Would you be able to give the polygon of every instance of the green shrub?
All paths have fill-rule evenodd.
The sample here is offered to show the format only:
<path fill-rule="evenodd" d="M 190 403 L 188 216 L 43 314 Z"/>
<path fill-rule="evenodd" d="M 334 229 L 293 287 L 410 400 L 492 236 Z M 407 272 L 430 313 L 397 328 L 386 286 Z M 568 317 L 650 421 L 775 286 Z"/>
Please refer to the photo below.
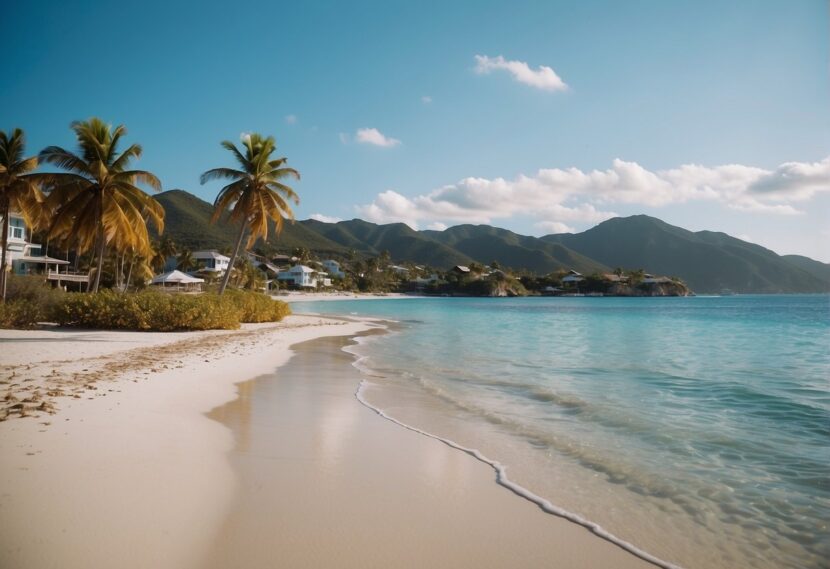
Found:
<path fill-rule="evenodd" d="M 276 322 L 280 321 L 291 312 L 289 305 L 282 301 L 272 299 L 271 297 L 261 293 L 249 291 L 235 290 L 227 290 L 224 295 L 231 300 L 240 312 L 239 317 L 241 322 L 246 323 Z"/>
<path fill-rule="evenodd" d="M 291 312 L 287 304 L 258 293 L 238 291 L 228 291 L 222 297 L 209 293 L 198 295 L 167 294 L 156 291 L 145 291 L 127 294 L 104 290 L 98 293 L 66 293 L 54 306 L 52 317 L 59 325 L 89 328 L 155 331 L 174 331 L 220 329 L 238 329 L 241 322 L 275 322 L 281 320 Z"/>
<path fill-rule="evenodd" d="M 0 303 L 0 328 L 31 328 L 36 326 L 38 322 L 50 320 L 54 306 L 62 296 L 64 292 L 52 288 L 40 277 L 9 274 L 8 277 L 6 303 Z"/>
<path fill-rule="evenodd" d="M 162 331 L 224 329 L 236 329 L 240 326 L 239 311 L 231 301 L 214 295 L 170 295 L 154 291 L 149 291 L 131 294 L 121 294 L 108 289 L 97 293 L 69 293 L 55 306 L 54 319 L 59 325 L 89 328 Z"/>
<path fill-rule="evenodd" d="M 0 303 L 0 328 L 7 329 L 11 328 L 22 329 L 32 328 L 36 326 L 38 322 L 47 319 L 42 306 L 23 299 L 18 300 L 8 300 L 4 303 Z"/>

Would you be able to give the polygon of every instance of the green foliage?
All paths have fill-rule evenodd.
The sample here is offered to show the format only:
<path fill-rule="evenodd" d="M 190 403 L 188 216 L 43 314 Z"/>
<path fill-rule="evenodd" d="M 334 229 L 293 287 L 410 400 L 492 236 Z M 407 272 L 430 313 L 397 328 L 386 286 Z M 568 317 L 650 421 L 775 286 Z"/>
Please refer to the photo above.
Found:
<path fill-rule="evenodd" d="M 284 303 L 260 294 L 237 291 L 225 297 L 214 294 L 190 295 L 171 295 L 155 291 L 148 291 L 132 294 L 120 294 L 110 290 L 105 290 L 98 293 L 71 293 L 65 295 L 53 310 L 53 319 L 60 325 L 88 328 L 154 331 L 174 331 L 220 329 L 238 329 L 241 322 L 277 322 L 290 313 L 288 306 Z"/>
<path fill-rule="evenodd" d="M 29 276 L 9 275 L 7 294 L 7 302 L 0 305 L 0 328 L 31 328 L 36 326 L 38 322 L 50 320 L 53 308 L 63 295 L 62 291 L 53 289 L 44 283 L 42 278 Z"/>
<path fill-rule="evenodd" d="M 228 298 L 234 305 L 239 312 L 240 321 L 245 323 L 276 322 L 291 314 L 290 308 L 288 304 L 282 301 L 275 300 L 264 294 L 254 292 L 228 289 L 223 296 Z"/>
<path fill-rule="evenodd" d="M 44 312 L 40 306 L 24 300 L 8 300 L 4 303 L 0 303 L 0 328 L 5 329 L 26 329 L 35 327 L 39 321 L 44 320 Z"/>

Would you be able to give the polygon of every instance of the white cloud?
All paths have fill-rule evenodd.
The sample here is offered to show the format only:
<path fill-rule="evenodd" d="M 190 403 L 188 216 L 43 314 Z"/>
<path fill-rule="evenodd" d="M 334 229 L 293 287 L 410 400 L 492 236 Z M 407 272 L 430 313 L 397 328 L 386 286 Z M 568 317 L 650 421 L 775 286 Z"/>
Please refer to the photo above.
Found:
<path fill-rule="evenodd" d="M 341 143 L 345 145 L 349 143 L 350 142 L 350 138 L 348 134 L 346 133 L 340 132 L 339 134 L 338 132 L 338 137 Z"/>
<path fill-rule="evenodd" d="M 241 132 L 240 135 L 240 141 L 246 144 L 250 141 L 251 134 L 247 132 Z"/>
<path fill-rule="evenodd" d="M 787 162 L 782 164 L 772 172 L 761 178 L 751 185 L 750 191 L 758 196 L 762 195 L 770 199 L 802 201 L 812 198 L 817 192 L 830 191 L 830 156 L 821 161 L 812 163 Z"/>
<path fill-rule="evenodd" d="M 442 231 L 448 228 L 447 224 L 440 222 L 433 222 L 428 225 L 427 228 L 431 230 Z"/>
<path fill-rule="evenodd" d="M 291 114 L 285 116 L 285 122 L 290 125 L 296 124 L 298 120 L 296 116 L 297 115 Z"/>
<path fill-rule="evenodd" d="M 356 131 L 355 138 L 357 142 L 384 147 L 393 147 L 401 144 L 401 141 L 394 138 L 388 137 L 375 128 L 361 128 Z"/>
<path fill-rule="evenodd" d="M 319 213 L 315 213 L 310 215 L 310 219 L 326 223 L 336 223 L 342 221 L 342 219 L 337 217 L 329 216 Z"/>
<path fill-rule="evenodd" d="M 797 215 L 804 213 L 786 201 L 803 201 L 821 191 L 830 191 L 830 184 L 822 179 L 823 168 L 830 167 L 830 158 L 818 163 L 788 163 L 771 170 L 735 164 L 711 167 L 696 165 L 683 165 L 674 169 L 651 171 L 636 163 L 615 159 L 609 169 L 584 171 L 577 168 L 540 170 L 533 176 L 519 175 L 515 179 L 470 177 L 415 197 L 407 197 L 390 189 L 378 195 L 373 202 L 357 208 L 359 215 L 371 221 L 382 223 L 401 221 L 417 228 L 419 224 L 442 223 L 491 223 L 495 220 L 523 216 L 535 219 L 537 228 L 543 231 L 573 231 L 572 224 L 595 224 L 618 215 L 609 209 L 610 204 L 630 204 L 653 207 L 697 201 L 710 202 L 740 211 L 778 215 Z"/>
<path fill-rule="evenodd" d="M 475 71 L 479 74 L 489 74 L 497 70 L 504 70 L 511 74 L 514 80 L 541 90 L 553 92 L 568 90 L 568 86 L 550 66 L 540 66 L 534 70 L 526 62 L 511 60 L 506 60 L 502 55 L 492 58 L 485 55 L 475 55 L 476 64 Z"/>
<path fill-rule="evenodd" d="M 433 100 L 431 96 L 425 95 L 421 97 L 421 99 L 422 103 L 427 104 L 433 103 L 432 102 Z"/>

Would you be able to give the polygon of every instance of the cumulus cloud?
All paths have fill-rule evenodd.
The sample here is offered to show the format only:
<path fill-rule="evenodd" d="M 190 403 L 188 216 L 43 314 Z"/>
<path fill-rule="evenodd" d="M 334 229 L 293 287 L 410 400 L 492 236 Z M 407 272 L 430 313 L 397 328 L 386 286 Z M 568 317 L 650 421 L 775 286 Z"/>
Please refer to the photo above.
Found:
<path fill-rule="evenodd" d="M 782 164 L 772 172 L 758 180 L 750 186 L 750 191 L 757 195 L 762 195 L 769 199 L 803 201 L 812 198 L 816 193 L 830 190 L 830 156 L 821 161 L 812 163 L 787 162 Z"/>
<path fill-rule="evenodd" d="M 520 175 L 513 179 L 469 177 L 425 194 L 407 197 L 391 189 L 379 194 L 372 203 L 356 208 L 362 217 L 380 223 L 400 221 L 416 228 L 423 223 L 491 223 L 495 220 L 521 216 L 534 218 L 537 230 L 554 232 L 573 231 L 572 224 L 595 224 L 617 215 L 612 209 L 614 204 L 630 204 L 654 207 L 698 201 L 714 203 L 740 211 L 778 215 L 797 215 L 804 213 L 789 202 L 803 201 L 822 191 L 830 191 L 830 176 L 823 175 L 830 166 L 829 158 L 817 163 L 786 163 L 773 170 L 735 164 L 710 167 L 690 164 L 671 169 L 651 171 L 637 163 L 616 159 L 608 169 L 586 171 L 576 168 L 541 169 L 534 176 Z"/>
<path fill-rule="evenodd" d="M 319 213 L 315 213 L 310 215 L 310 219 L 326 223 L 336 223 L 342 221 L 342 219 L 337 217 L 329 216 Z"/>
<path fill-rule="evenodd" d="M 506 60 L 503 56 L 491 57 L 484 55 L 475 55 L 476 64 L 475 71 L 479 74 L 487 74 L 501 70 L 508 72 L 514 80 L 541 90 L 553 92 L 568 90 L 568 86 L 550 66 L 540 66 L 536 69 L 532 69 L 527 63 L 515 60 Z"/>
<path fill-rule="evenodd" d="M 297 119 L 296 115 L 292 114 L 290 114 L 285 116 L 285 122 L 290 125 L 296 124 L 298 119 Z"/>
<path fill-rule="evenodd" d="M 388 137 L 375 128 L 359 128 L 355 135 L 355 140 L 358 142 L 383 147 L 393 147 L 402 144 L 400 140 L 394 138 Z"/>

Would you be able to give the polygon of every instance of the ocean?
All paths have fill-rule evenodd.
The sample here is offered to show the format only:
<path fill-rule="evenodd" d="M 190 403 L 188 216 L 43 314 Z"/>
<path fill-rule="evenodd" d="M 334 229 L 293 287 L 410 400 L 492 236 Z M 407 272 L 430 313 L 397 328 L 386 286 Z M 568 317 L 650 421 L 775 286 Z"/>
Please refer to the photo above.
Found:
<path fill-rule="evenodd" d="M 351 349 L 366 378 L 365 400 L 398 421 L 479 452 L 504 465 L 510 480 L 561 509 L 598 525 L 618 539 L 671 564 L 689 568 L 765 567 L 827 568 L 830 550 L 830 297 L 822 295 L 738 296 L 723 297 L 657 298 L 437 298 L 293 304 L 293 311 L 380 317 L 394 321 L 388 334 L 361 338 Z"/>

